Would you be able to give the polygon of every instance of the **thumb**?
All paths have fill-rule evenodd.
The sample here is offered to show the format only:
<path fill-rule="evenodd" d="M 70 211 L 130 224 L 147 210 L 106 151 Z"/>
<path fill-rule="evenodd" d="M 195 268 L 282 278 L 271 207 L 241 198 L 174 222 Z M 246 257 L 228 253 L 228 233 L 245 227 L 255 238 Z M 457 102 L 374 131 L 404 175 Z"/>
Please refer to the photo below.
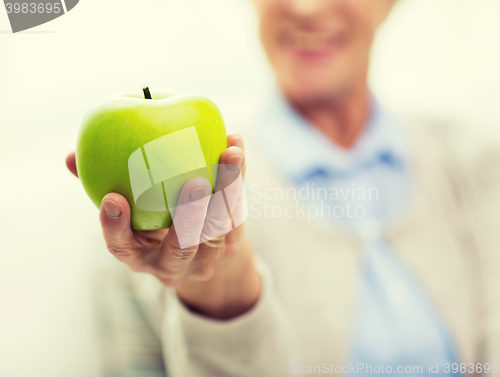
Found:
<path fill-rule="evenodd" d="M 71 152 L 66 158 L 66 165 L 69 171 L 78 178 L 78 174 L 76 166 L 76 161 L 75 152 Z"/>

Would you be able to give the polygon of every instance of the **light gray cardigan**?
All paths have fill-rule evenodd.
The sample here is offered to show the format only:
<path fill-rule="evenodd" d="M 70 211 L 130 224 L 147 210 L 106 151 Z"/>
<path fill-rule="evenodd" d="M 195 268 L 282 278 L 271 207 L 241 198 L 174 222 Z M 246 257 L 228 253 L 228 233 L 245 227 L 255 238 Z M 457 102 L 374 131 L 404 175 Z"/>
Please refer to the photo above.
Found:
<path fill-rule="evenodd" d="M 153 277 L 133 273 L 109 258 L 101 265 L 96 286 L 106 368 L 111 375 L 192 377 L 205 376 L 228 376 L 275 377 L 293 375 L 289 364 L 321 366 L 325 363 L 341 367 L 346 365 L 352 330 L 360 271 L 360 253 L 361 241 L 319 220 L 309 221 L 302 217 L 252 217 L 252 210 L 246 225 L 257 254 L 264 284 L 263 296 L 249 313 L 228 322 L 212 321 L 189 312 L 180 304 L 172 290 L 163 288 Z M 413 202 L 404 217 L 387 228 L 387 236 L 395 251 L 419 280 L 439 310 L 449 328 L 463 363 L 496 363 L 500 368 L 500 144 L 497 138 L 475 132 L 474 128 L 413 119 L 406 123 L 413 146 L 412 168 L 415 179 Z M 285 188 L 291 185 L 261 156 L 261 152 L 252 141 L 251 131 L 241 128 L 246 144 L 247 171 L 246 184 L 250 207 L 252 203 L 249 187 L 254 183 L 266 188 Z M 296 203 L 282 199 L 266 201 L 268 205 L 285 207 Z"/>

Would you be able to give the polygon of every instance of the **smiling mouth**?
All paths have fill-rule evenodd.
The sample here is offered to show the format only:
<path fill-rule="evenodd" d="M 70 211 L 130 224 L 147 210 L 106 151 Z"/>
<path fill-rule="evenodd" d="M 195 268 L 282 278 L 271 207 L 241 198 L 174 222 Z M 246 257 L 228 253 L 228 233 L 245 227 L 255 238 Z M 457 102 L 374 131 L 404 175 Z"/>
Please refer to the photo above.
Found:
<path fill-rule="evenodd" d="M 343 33 L 330 34 L 318 32 L 300 32 L 295 31 L 282 34 L 279 41 L 282 46 L 297 56 L 304 58 L 323 58 L 330 57 L 337 54 L 342 50 L 346 43 L 347 39 L 346 35 Z"/>

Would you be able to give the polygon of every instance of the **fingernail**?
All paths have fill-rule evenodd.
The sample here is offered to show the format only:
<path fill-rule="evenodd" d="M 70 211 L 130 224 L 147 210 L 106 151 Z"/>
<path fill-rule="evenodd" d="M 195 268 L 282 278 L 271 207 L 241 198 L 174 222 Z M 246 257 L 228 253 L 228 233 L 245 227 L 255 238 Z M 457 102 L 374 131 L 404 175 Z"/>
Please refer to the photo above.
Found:
<path fill-rule="evenodd" d="M 241 168 L 243 160 L 243 156 L 239 155 L 232 155 L 234 156 L 230 156 L 226 161 L 225 164 L 229 164 L 235 166 L 239 168 Z"/>
<path fill-rule="evenodd" d="M 104 210 L 107 216 L 113 219 L 118 219 L 120 216 L 122 212 L 121 207 L 116 203 L 112 201 L 108 200 L 107 200 L 102 203 Z"/>
<path fill-rule="evenodd" d="M 201 204 L 205 202 L 208 197 L 210 193 L 210 189 L 206 187 L 199 187 L 190 191 L 189 196 L 191 201 L 193 202 L 197 202 L 197 204 Z M 206 200 L 201 200 L 204 199 Z"/>

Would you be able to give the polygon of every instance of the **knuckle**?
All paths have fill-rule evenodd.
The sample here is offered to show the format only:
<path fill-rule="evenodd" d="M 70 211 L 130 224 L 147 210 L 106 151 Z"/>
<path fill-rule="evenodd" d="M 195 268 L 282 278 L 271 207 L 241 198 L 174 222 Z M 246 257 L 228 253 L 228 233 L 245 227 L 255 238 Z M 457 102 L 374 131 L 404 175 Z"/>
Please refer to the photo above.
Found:
<path fill-rule="evenodd" d="M 228 247 L 227 249 L 226 247 L 225 257 L 231 257 L 236 255 L 237 253 L 237 248 L 233 247 Z"/>
<path fill-rule="evenodd" d="M 175 288 L 179 285 L 180 281 L 180 279 L 172 277 L 157 277 L 159 281 L 160 281 L 162 285 L 168 288 Z"/>
<path fill-rule="evenodd" d="M 134 272 L 143 272 L 144 270 L 144 266 L 139 264 L 132 264 L 128 265 L 129 269 Z"/>
<path fill-rule="evenodd" d="M 219 237 L 213 238 L 208 237 L 210 236 L 205 236 L 205 240 L 203 244 L 210 248 L 216 249 L 220 249 L 226 246 L 226 236 L 224 235 Z"/>
<path fill-rule="evenodd" d="M 130 255 L 128 248 L 118 245 L 109 245 L 108 243 L 107 247 L 110 253 L 119 259 L 124 258 L 125 258 Z"/>
<path fill-rule="evenodd" d="M 129 249 L 131 248 L 122 247 L 114 245 L 108 245 L 108 249 L 113 256 L 120 261 L 127 265 L 128 268 L 133 272 L 145 272 L 147 266 L 146 262 L 134 254 L 134 250 Z"/>
<path fill-rule="evenodd" d="M 211 265 L 202 265 L 195 269 L 192 273 L 192 278 L 199 280 L 204 281 L 208 280 L 212 278 L 215 272 L 215 267 Z"/>
<path fill-rule="evenodd" d="M 188 260 L 192 258 L 195 252 L 192 248 L 182 249 L 179 247 L 174 247 L 170 249 L 170 252 L 174 258 L 181 260 Z"/>
<path fill-rule="evenodd" d="M 238 244 L 234 242 L 230 242 L 232 243 L 226 243 L 225 248 L 225 256 L 233 256 L 237 254 L 238 248 Z"/>

